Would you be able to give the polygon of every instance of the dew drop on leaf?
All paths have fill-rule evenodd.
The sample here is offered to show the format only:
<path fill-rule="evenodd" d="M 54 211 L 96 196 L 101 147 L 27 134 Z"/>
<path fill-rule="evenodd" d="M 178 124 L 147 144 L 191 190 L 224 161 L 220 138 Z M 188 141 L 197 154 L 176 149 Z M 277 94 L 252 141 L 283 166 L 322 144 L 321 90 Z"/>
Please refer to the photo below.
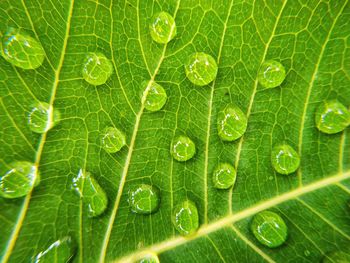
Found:
<path fill-rule="evenodd" d="M 148 254 L 141 259 L 135 262 L 138 263 L 158 263 L 160 262 L 158 256 L 153 253 L 150 253 Z"/>
<path fill-rule="evenodd" d="M 185 236 L 190 235 L 196 232 L 199 226 L 199 223 L 198 212 L 196 204 L 190 200 L 187 200 L 175 206 L 172 216 L 172 221 L 175 228 L 180 234 Z"/>
<path fill-rule="evenodd" d="M 110 153 L 114 153 L 120 151 L 123 146 L 125 146 L 126 142 L 126 138 L 124 133 L 118 129 L 114 127 L 106 127 L 103 132 L 101 138 L 101 142 L 103 149 Z"/>
<path fill-rule="evenodd" d="M 36 102 L 36 103 L 32 105 L 31 111 L 29 112 L 28 119 L 29 128 L 34 132 L 39 133 L 44 133 L 46 132 L 55 126 L 60 120 L 60 112 L 52 106 L 49 104 L 45 102 Z"/>
<path fill-rule="evenodd" d="M 236 180 L 236 172 L 235 168 L 231 165 L 227 163 L 220 163 L 215 169 L 213 175 L 213 179 L 214 187 L 218 189 L 227 189 L 234 185 L 234 184 Z"/>
<path fill-rule="evenodd" d="M 280 144 L 282 145 L 277 145 L 272 149 L 271 158 L 272 165 L 273 167 L 278 173 L 283 174 L 289 174 L 295 172 L 298 168 L 300 164 L 300 158 L 297 152 L 289 145 L 285 144 Z"/>
<path fill-rule="evenodd" d="M 7 198 L 16 198 L 26 196 L 33 188 L 39 184 L 40 180 L 40 175 L 37 166 L 33 163 L 25 161 L 15 161 L 9 165 L 9 169 L 4 175 L 0 177 L 0 196 Z"/>
<path fill-rule="evenodd" d="M 321 103 L 318 107 L 316 111 L 315 118 L 315 122 L 317 127 L 321 132 L 329 134 L 334 134 L 343 131 L 350 123 L 350 112 L 341 102 L 334 100 L 326 101 Z"/>
<path fill-rule="evenodd" d="M 84 207 L 86 208 L 89 217 L 95 217 L 101 215 L 105 210 L 107 206 L 108 202 L 107 196 L 105 192 L 102 188 L 89 172 L 87 172 L 82 169 L 80 169 L 77 176 L 73 178 L 73 182 L 72 184 L 73 188 L 79 195 L 82 198 Z"/>
<path fill-rule="evenodd" d="M 195 145 L 193 141 L 189 138 L 185 136 L 179 136 L 175 138 L 174 138 L 171 144 L 171 148 L 170 151 L 174 159 L 175 159 L 182 162 L 191 159 L 194 155 L 196 151 Z"/>
<path fill-rule="evenodd" d="M 2 47 L 2 56 L 9 62 L 15 66 L 25 69 L 35 69 L 42 65 L 43 61 L 45 57 L 45 53 L 43 48 L 40 42 L 30 36 L 20 32 L 20 30 L 12 28 L 9 28 L 7 32 L 3 36 L 1 41 Z"/>
<path fill-rule="evenodd" d="M 174 19 L 169 13 L 165 12 L 160 12 L 153 16 L 149 28 L 152 39 L 156 42 L 161 44 L 165 44 L 171 41 L 175 36 L 177 32 L 176 25 Z"/>
<path fill-rule="evenodd" d="M 113 67 L 111 62 L 104 54 L 100 53 L 89 53 L 86 57 L 83 65 L 82 74 L 84 79 L 90 84 L 96 86 L 104 84 L 109 78 L 111 75 L 113 71 Z"/>
<path fill-rule="evenodd" d="M 135 213 L 142 214 L 150 214 L 154 212 L 156 212 L 159 207 L 160 203 L 160 194 L 158 189 L 157 188 L 147 184 L 140 184 L 138 185 L 134 185 L 129 188 L 128 195 L 128 201 L 131 211 Z"/>
<path fill-rule="evenodd" d="M 274 60 L 268 60 L 263 63 L 260 68 L 258 74 L 258 80 L 261 85 L 266 88 L 273 88 L 279 86 L 284 80 L 286 76 L 285 68 L 284 67 L 281 63 Z"/>
<path fill-rule="evenodd" d="M 247 123 L 248 121 L 246 116 L 241 109 L 234 105 L 227 105 L 223 110 L 219 111 L 217 119 L 217 124 L 218 134 L 220 138 L 224 141 L 233 141 L 241 137 L 245 132 L 247 128 Z"/>
<path fill-rule="evenodd" d="M 264 211 L 255 215 L 252 221 L 251 226 L 251 230 L 258 241 L 262 244 L 268 247 L 273 248 L 277 247 L 281 245 L 286 241 L 288 233 L 288 229 L 283 219 L 277 214 L 273 212 L 269 211 Z"/>
<path fill-rule="evenodd" d="M 199 86 L 203 86 L 208 84 L 213 81 L 216 77 L 218 71 L 218 67 L 215 59 L 211 56 L 205 53 L 201 52 L 197 52 L 190 56 L 185 64 L 185 70 L 187 78 L 194 84 Z"/>
<path fill-rule="evenodd" d="M 70 261 L 74 256 L 76 252 L 76 247 L 77 247 L 76 243 L 70 236 L 66 236 L 54 242 L 45 249 L 32 258 L 32 263 L 42 263 L 63 262 L 70 262 Z"/>
<path fill-rule="evenodd" d="M 153 112 L 158 111 L 164 106 L 167 100 L 167 95 L 163 87 L 160 85 L 154 82 L 150 83 L 146 83 L 145 85 L 144 94 L 145 99 L 144 103 L 144 107 L 148 110 Z"/>
<path fill-rule="evenodd" d="M 350 261 L 350 255 L 349 251 L 348 253 L 338 250 L 340 251 L 334 251 L 326 254 L 323 259 L 322 262 L 325 263 L 349 263 Z"/>

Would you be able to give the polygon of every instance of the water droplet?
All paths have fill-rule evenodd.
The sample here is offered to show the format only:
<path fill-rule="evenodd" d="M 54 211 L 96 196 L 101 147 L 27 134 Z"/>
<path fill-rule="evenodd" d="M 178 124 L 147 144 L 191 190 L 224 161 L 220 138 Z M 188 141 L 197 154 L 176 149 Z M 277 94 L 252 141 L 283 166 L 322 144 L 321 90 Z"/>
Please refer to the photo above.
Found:
<path fill-rule="evenodd" d="M 10 164 L 10 168 L 4 175 L 0 177 L 0 195 L 6 198 L 16 198 L 26 196 L 33 188 L 39 184 L 40 180 L 40 175 L 36 165 L 32 163 L 25 161 L 17 161 Z"/>
<path fill-rule="evenodd" d="M 334 252 L 327 253 L 324 257 L 322 261 L 324 263 L 349 263 L 350 261 L 350 253 L 347 253 L 343 251 L 332 251 Z"/>
<path fill-rule="evenodd" d="M 130 188 L 128 192 L 128 202 L 130 206 L 132 212 L 134 212 L 140 214 L 150 214 L 154 212 L 158 209 L 160 202 L 160 196 L 159 191 L 157 188 L 150 185 L 145 184 L 141 184 L 139 185 L 135 185 L 131 187 Z"/>
<path fill-rule="evenodd" d="M 48 131 L 56 125 L 60 120 L 60 112 L 49 104 L 45 102 L 36 102 L 36 103 L 32 105 L 32 109 L 29 113 L 28 118 L 29 127 L 33 132 L 40 133 L 44 133 Z"/>
<path fill-rule="evenodd" d="M 307 257 L 311 255 L 311 252 L 308 250 L 304 250 L 304 255 Z"/>
<path fill-rule="evenodd" d="M 165 12 L 160 12 L 153 16 L 152 21 L 149 27 L 151 36 L 154 41 L 161 44 L 165 44 L 171 41 L 175 36 L 177 32 L 176 26 L 175 22 L 173 18 L 169 13 Z"/>
<path fill-rule="evenodd" d="M 186 64 L 185 65 L 185 69 L 187 78 L 194 84 L 199 86 L 203 86 L 208 84 L 214 80 L 217 74 L 218 68 L 215 59 L 211 56 L 205 53 L 201 52 L 199 52 L 192 54 L 188 59 Z"/>
<path fill-rule="evenodd" d="M 258 73 L 258 80 L 261 85 L 266 88 L 273 88 L 279 86 L 284 80 L 286 76 L 285 68 L 284 67 L 281 63 L 274 60 L 268 60 L 270 61 L 265 61 L 261 66 Z"/>
<path fill-rule="evenodd" d="M 251 225 L 251 229 L 254 235 L 259 242 L 264 245 L 268 247 L 273 248 L 277 247 L 283 244 L 287 240 L 288 229 L 283 219 L 277 214 L 273 212 L 268 211 L 264 211 L 255 215 L 252 221 Z"/>
<path fill-rule="evenodd" d="M 89 217 L 95 217 L 101 215 L 105 210 L 107 206 L 108 200 L 105 192 L 98 183 L 92 176 L 89 172 L 84 171 L 80 169 L 77 176 L 73 180 L 73 187 L 78 194 L 82 198 L 83 202 L 87 209 Z"/>
<path fill-rule="evenodd" d="M 146 83 L 145 85 L 145 89 L 144 93 L 145 101 L 143 102 L 146 109 L 153 112 L 158 111 L 164 106 L 167 100 L 167 95 L 163 87 L 160 85 L 154 82 L 150 83 Z"/>
<path fill-rule="evenodd" d="M 9 62 L 15 66 L 25 69 L 35 69 L 42 65 L 43 61 L 45 57 L 45 53 L 42 46 L 40 42 L 26 34 L 22 33 L 18 29 L 10 28 L 4 35 L 1 42 L 2 44 L 2 56 Z"/>
<path fill-rule="evenodd" d="M 176 229 L 181 235 L 185 235 L 185 236 L 193 234 L 198 229 L 199 225 L 199 221 L 197 208 L 194 202 L 190 201 L 191 200 L 186 200 L 176 206 L 175 206 L 172 217 L 172 221 Z"/>
<path fill-rule="evenodd" d="M 76 244 L 74 240 L 69 236 L 66 236 L 56 241 L 50 245 L 49 245 L 47 249 L 39 253 L 32 259 L 32 263 L 41 263 L 62 262 L 68 262 L 72 259 L 76 252 Z"/>
<path fill-rule="evenodd" d="M 136 262 L 139 263 L 158 263 L 160 262 L 158 256 L 153 253 L 150 253 L 148 254 L 138 261 Z"/>
<path fill-rule="evenodd" d="M 344 105 L 339 102 L 335 100 L 328 101 L 322 102 L 319 106 L 316 111 L 315 118 L 316 125 L 319 130 L 324 133 L 330 134 L 334 134 L 343 131 L 350 123 L 350 112 Z"/>
<path fill-rule="evenodd" d="M 186 161 L 192 158 L 194 155 L 196 151 L 194 142 L 189 138 L 185 136 L 178 136 L 172 141 L 170 150 L 173 157 L 175 159 L 182 162 L 182 161 Z"/>
<path fill-rule="evenodd" d="M 245 114 L 241 110 L 241 109 L 234 105 L 227 105 L 223 110 L 219 111 L 217 119 L 217 124 L 218 134 L 220 138 L 224 141 L 233 141 L 241 137 L 245 132 L 247 128 L 247 118 Z"/>
<path fill-rule="evenodd" d="M 280 145 L 276 145 L 272 150 L 271 157 L 272 166 L 278 173 L 283 174 L 290 174 L 296 171 L 298 168 L 300 164 L 300 158 L 298 154 L 291 146 L 284 144 Z"/>
<path fill-rule="evenodd" d="M 235 168 L 231 165 L 227 163 L 220 163 L 215 169 L 213 175 L 213 179 L 214 187 L 220 189 L 227 189 L 234 185 L 234 184 L 236 180 L 236 172 Z"/>
<path fill-rule="evenodd" d="M 87 82 L 95 86 L 101 85 L 105 83 L 111 75 L 113 71 L 113 67 L 111 62 L 110 61 L 104 54 L 100 53 L 89 53 L 86 57 L 85 62 L 84 62 L 82 71 L 83 77 Z"/>
<path fill-rule="evenodd" d="M 120 151 L 122 147 L 126 145 L 126 141 L 125 134 L 118 129 L 113 127 L 108 127 L 106 128 L 105 128 L 102 134 L 101 142 L 102 146 L 106 151 L 110 153 L 114 153 Z"/>

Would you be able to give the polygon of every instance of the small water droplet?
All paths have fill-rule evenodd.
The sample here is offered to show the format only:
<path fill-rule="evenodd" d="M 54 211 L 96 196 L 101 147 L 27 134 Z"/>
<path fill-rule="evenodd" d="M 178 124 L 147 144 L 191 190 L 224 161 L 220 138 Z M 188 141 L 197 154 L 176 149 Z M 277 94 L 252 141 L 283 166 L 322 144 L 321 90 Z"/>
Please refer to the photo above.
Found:
<path fill-rule="evenodd" d="M 311 252 L 308 250 L 304 250 L 304 255 L 307 257 L 311 255 Z"/>
<path fill-rule="evenodd" d="M 73 182 L 72 184 L 73 188 L 79 195 L 82 199 L 85 207 L 86 207 L 89 217 L 95 217 L 101 215 L 105 210 L 107 206 L 108 202 L 107 196 L 105 192 L 98 183 L 92 176 L 89 172 L 83 171 L 83 169 L 80 169 L 77 176 L 73 178 Z"/>
<path fill-rule="evenodd" d="M 45 53 L 42 46 L 40 42 L 30 36 L 20 32 L 20 30 L 12 28 L 9 28 L 2 38 L 2 56 L 9 62 L 15 66 L 25 69 L 35 69 L 42 65 L 43 61 L 45 57 Z"/>
<path fill-rule="evenodd" d="M 34 132 L 39 133 L 44 133 L 48 131 L 60 122 L 60 112 L 49 104 L 45 102 L 36 102 L 36 103 L 32 105 L 31 111 L 29 112 L 28 119 L 29 128 Z"/>
<path fill-rule="evenodd" d="M 165 12 L 161 12 L 154 15 L 151 21 L 151 23 L 149 27 L 151 36 L 154 41 L 161 44 L 165 44 L 171 41 L 175 36 L 177 32 L 177 30 L 175 22 L 173 18 L 169 13 Z"/>
<path fill-rule="evenodd" d="M 269 179 L 271 181 L 275 178 L 273 176 L 269 176 L 268 180 Z"/>
<path fill-rule="evenodd" d="M 89 53 L 86 57 L 86 58 L 83 65 L 82 74 L 84 79 L 90 84 L 96 86 L 104 84 L 109 78 L 112 75 L 113 69 L 112 63 L 110 61 L 104 54 L 100 53 Z"/>
<path fill-rule="evenodd" d="M 143 103 L 146 109 L 153 112 L 158 111 L 164 106 L 167 100 L 167 95 L 163 87 L 160 85 L 154 82 L 148 82 L 150 83 L 145 83 L 145 86 L 143 98 L 145 98 Z"/>
<path fill-rule="evenodd" d="M 0 178 L 0 195 L 6 198 L 16 198 L 26 196 L 33 188 L 39 184 L 40 180 L 40 175 L 37 166 L 33 163 L 25 161 L 15 161 L 9 165 L 10 169 L 2 176 Z"/>
<path fill-rule="evenodd" d="M 130 188 L 128 192 L 128 202 L 130 206 L 132 212 L 134 212 L 140 214 L 149 214 L 154 213 L 158 209 L 160 202 L 160 194 L 158 189 L 157 188 L 150 185 L 145 184 L 141 184 L 139 185 L 135 185 L 131 187 Z"/>
<path fill-rule="evenodd" d="M 101 142 L 103 149 L 110 153 L 114 153 L 120 151 L 122 147 L 126 145 L 126 141 L 125 134 L 118 129 L 114 127 L 106 127 L 103 132 L 101 138 Z"/>
<path fill-rule="evenodd" d="M 264 211 L 255 215 L 252 221 L 251 226 L 251 230 L 258 241 L 262 244 L 268 247 L 273 248 L 277 247 L 281 245 L 286 241 L 288 233 L 288 229 L 283 219 L 277 214 L 273 212 L 269 211 Z"/>
<path fill-rule="evenodd" d="M 281 63 L 274 60 L 268 60 L 270 61 L 265 61 L 261 66 L 258 73 L 258 80 L 261 85 L 266 88 L 273 88 L 279 86 L 284 80 L 286 76 L 285 68 L 284 67 Z"/>
<path fill-rule="evenodd" d="M 316 125 L 319 130 L 324 133 L 330 134 L 334 134 L 343 131 L 346 127 L 350 125 L 350 112 L 341 102 L 334 100 L 322 102 L 319 106 L 316 111 L 315 118 Z"/>
<path fill-rule="evenodd" d="M 190 201 L 191 200 L 187 200 L 175 206 L 172 216 L 172 221 L 175 228 L 180 234 L 185 236 L 190 235 L 196 232 L 199 226 L 199 222 L 198 213 L 197 207 L 194 202 Z"/>
<path fill-rule="evenodd" d="M 214 187 L 218 189 L 227 189 L 233 186 L 236 180 L 236 172 L 235 168 L 231 165 L 227 163 L 220 163 L 215 169 L 213 175 L 213 179 Z"/>
<path fill-rule="evenodd" d="M 189 138 L 185 136 L 179 136 L 172 140 L 170 151 L 174 159 L 175 159 L 182 162 L 191 159 L 194 155 L 196 151 L 195 145 L 193 141 Z"/>
<path fill-rule="evenodd" d="M 47 249 L 38 253 L 32 260 L 32 263 L 41 263 L 62 262 L 70 262 L 70 261 L 74 256 L 76 252 L 76 247 L 77 247 L 76 243 L 70 236 L 66 236 L 56 241 L 50 245 L 49 245 Z"/>
<path fill-rule="evenodd" d="M 156 254 L 152 253 L 149 253 L 146 255 L 141 259 L 136 262 L 137 263 L 158 263 L 160 262 L 158 256 Z"/>
<path fill-rule="evenodd" d="M 234 105 L 230 105 L 226 106 L 223 110 L 219 111 L 217 119 L 217 124 L 218 134 L 220 138 L 224 141 L 233 141 L 241 137 L 245 132 L 247 128 L 247 123 L 248 121 L 246 116 L 241 110 L 241 109 Z"/>
<path fill-rule="evenodd" d="M 194 84 L 199 86 L 203 86 L 208 84 L 213 81 L 216 77 L 218 71 L 218 67 L 215 59 L 211 56 L 202 52 L 198 52 L 193 54 L 189 57 L 185 66 L 186 75 L 189 80 Z"/>
<path fill-rule="evenodd" d="M 339 251 L 332 251 L 334 252 L 327 253 L 324 257 L 322 261 L 324 263 L 349 263 L 350 261 L 350 254 L 349 252 Z"/>
<path fill-rule="evenodd" d="M 283 145 L 277 145 L 272 149 L 271 158 L 272 165 L 273 167 L 278 173 L 283 174 L 290 174 L 296 171 L 298 168 L 300 164 L 300 158 L 297 152 L 290 146 L 286 144 L 281 144 Z"/>

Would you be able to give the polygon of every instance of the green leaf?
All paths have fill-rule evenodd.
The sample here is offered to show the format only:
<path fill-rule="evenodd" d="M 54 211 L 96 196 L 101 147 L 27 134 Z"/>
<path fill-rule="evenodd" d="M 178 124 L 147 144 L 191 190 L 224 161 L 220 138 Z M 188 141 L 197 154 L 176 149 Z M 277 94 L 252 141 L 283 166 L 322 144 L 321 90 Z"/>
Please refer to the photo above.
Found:
<path fill-rule="evenodd" d="M 14 199 L 0 198 L 0 257 L 2 262 L 27 262 L 55 242 L 69 236 L 78 245 L 74 262 L 135 261 L 149 255 L 158 255 L 160 262 L 318 262 L 335 251 L 342 250 L 346 253 L 350 243 L 350 209 L 348 204 L 350 189 L 350 129 L 331 135 L 320 132 L 316 127 L 314 113 L 322 101 L 337 100 L 348 108 L 350 101 L 350 5 L 347 0 L 266 0 L 212 0 L 161 0 L 157 1 L 69 0 L 60 1 L 32 0 L 1 0 L 0 5 L 0 31 L 3 36 L 8 28 L 17 28 L 40 42 L 45 52 L 44 64 L 32 71 L 16 67 L 0 56 L 0 174 L 4 175 L 13 161 L 27 161 L 38 165 L 41 178 L 40 184 L 26 197 Z M 251 218 L 264 209 L 274 212 L 282 217 L 288 228 L 288 238 L 282 246 L 272 249 L 261 245 L 250 231 Z M 71 188 L 72 180 L 81 169 L 90 172 L 106 193 L 108 200 L 106 211 L 99 218 L 90 218 L 81 200 Z M 248 118 L 247 130 L 242 137 L 232 142 L 222 142 L 217 131 L 217 113 L 229 104 L 237 105 Z M 218 65 L 217 78 L 208 85 L 201 87 L 193 85 L 185 74 L 184 63 L 194 52 L 203 52 L 213 57 Z M 127 201 L 129 187 L 136 184 L 148 184 L 159 188 L 161 200 L 159 210 L 149 216 L 132 213 Z M 198 232 L 186 238 L 179 235 L 171 223 L 172 208 L 186 199 L 193 201 L 198 208 L 199 226 Z M 103 86 L 89 85 L 82 77 L 82 66 L 89 52 L 104 54 L 112 63 L 113 73 Z M 43 134 L 33 133 L 28 125 L 28 114 L 36 101 L 46 102 L 60 112 L 60 122 Z M 289 144 L 300 156 L 300 168 L 290 175 L 276 174 L 271 163 L 271 152 L 273 145 Z M 162 10 L 174 16 L 177 29 L 175 37 L 167 44 L 156 44 L 149 32 L 150 19 Z M 267 60 L 279 61 L 286 69 L 286 78 L 280 86 L 272 89 L 264 89 L 257 80 L 260 65 Z M 145 81 L 154 81 L 163 87 L 168 97 L 166 104 L 157 112 L 146 111 L 141 104 Z M 221 162 L 233 164 L 237 172 L 234 188 L 229 190 L 217 190 L 212 183 L 213 170 Z M 195 143 L 196 155 L 185 163 L 172 159 L 170 148 L 171 141 L 179 135 L 187 135 Z M 107 127 L 116 127 L 126 135 L 126 146 L 116 153 L 109 153 L 101 148 L 101 133 Z M 59 252 L 51 257 L 61 260 Z"/>

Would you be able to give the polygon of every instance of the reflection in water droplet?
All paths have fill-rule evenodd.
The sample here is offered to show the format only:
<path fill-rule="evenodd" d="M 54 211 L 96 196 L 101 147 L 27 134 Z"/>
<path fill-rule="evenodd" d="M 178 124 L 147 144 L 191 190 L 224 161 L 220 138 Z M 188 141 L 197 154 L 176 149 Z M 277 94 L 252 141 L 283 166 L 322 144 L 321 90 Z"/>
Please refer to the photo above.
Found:
<path fill-rule="evenodd" d="M 268 60 L 270 61 L 265 61 L 261 66 L 259 70 L 258 76 L 258 80 L 261 85 L 266 88 L 273 88 L 279 86 L 284 80 L 286 76 L 285 68 L 282 64 L 278 62 L 273 60 Z"/>
<path fill-rule="evenodd" d="M 66 236 L 56 241 L 50 245 L 43 251 L 42 251 L 32 258 L 32 263 L 42 263 L 63 262 L 70 262 L 70 261 L 74 256 L 76 252 L 76 247 L 77 247 L 75 242 L 70 236 Z"/>
<path fill-rule="evenodd" d="M 165 44 L 171 41 L 175 36 L 177 32 L 177 30 L 175 22 L 173 18 L 169 13 L 165 12 L 160 12 L 153 16 L 151 23 L 149 27 L 151 36 L 154 41 L 161 44 Z"/>
<path fill-rule="evenodd" d="M 128 193 L 128 202 L 130 206 L 132 212 L 134 212 L 140 214 L 150 214 L 156 212 L 159 206 L 160 202 L 160 194 L 158 189 L 157 188 L 150 185 L 145 184 L 141 184 L 139 185 L 135 185 L 130 187 Z"/>
<path fill-rule="evenodd" d="M 272 149 L 271 158 L 272 165 L 273 167 L 278 173 L 283 174 L 289 174 L 295 172 L 298 168 L 300 164 L 300 158 L 298 154 L 291 146 L 284 144 L 282 145 L 277 145 Z"/>
<path fill-rule="evenodd" d="M 185 65 L 185 69 L 187 78 L 194 84 L 199 86 L 203 86 L 208 84 L 213 81 L 216 77 L 218 71 L 218 67 L 216 62 L 214 58 L 211 56 L 207 54 L 202 52 L 198 52 L 191 55 L 188 59 L 186 64 Z"/>
<path fill-rule="evenodd" d="M 29 112 L 28 119 L 29 128 L 34 132 L 39 133 L 44 133 L 48 131 L 60 122 L 60 112 L 49 104 L 45 102 L 37 102 L 32 105 L 31 111 Z"/>
<path fill-rule="evenodd" d="M 135 263 L 158 263 L 160 262 L 158 257 L 157 255 L 153 253 L 150 253 L 148 254 L 138 261 Z"/>
<path fill-rule="evenodd" d="M 327 253 L 324 257 L 322 261 L 324 263 L 349 263 L 350 261 L 350 251 L 345 252 L 343 251 L 332 251 L 334 252 Z"/>
<path fill-rule="evenodd" d="M 89 53 L 86 57 L 86 58 L 83 65 L 82 73 L 83 77 L 86 81 L 92 85 L 96 86 L 104 84 L 109 78 L 111 75 L 113 71 L 113 67 L 111 62 L 110 61 L 104 54 L 100 53 Z"/>
<path fill-rule="evenodd" d="M 218 134 L 220 138 L 224 141 L 233 141 L 241 137 L 245 132 L 247 128 L 247 123 L 248 121 L 246 116 L 241 110 L 241 109 L 234 105 L 227 105 L 223 110 L 219 111 L 217 119 L 217 124 Z"/>
<path fill-rule="evenodd" d="M 344 105 L 339 102 L 335 100 L 328 101 L 322 102 L 319 106 L 316 111 L 315 118 L 315 122 L 317 127 L 321 132 L 329 134 L 334 134 L 343 131 L 346 127 L 350 125 L 350 112 Z"/>
<path fill-rule="evenodd" d="M 42 46 L 40 42 L 26 34 L 22 33 L 17 29 L 9 28 L 2 38 L 1 42 L 2 46 L 2 56 L 9 62 L 15 66 L 25 69 L 35 69 L 42 65 L 43 61 L 45 57 L 45 53 Z"/>
<path fill-rule="evenodd" d="M 213 179 L 214 187 L 218 189 L 227 189 L 234 185 L 234 184 L 236 180 L 236 172 L 235 168 L 231 165 L 227 163 L 220 163 L 215 169 L 213 175 Z"/>
<path fill-rule="evenodd" d="M 144 87 L 145 85 L 143 97 L 144 99 L 143 103 L 146 109 L 153 112 L 158 111 L 164 106 L 167 100 L 167 95 L 163 87 L 160 85 L 154 82 L 145 82 Z"/>
<path fill-rule="evenodd" d="M 251 225 L 251 229 L 254 235 L 259 242 L 264 245 L 268 247 L 273 248 L 277 247 L 281 245 L 286 241 L 288 233 L 288 229 L 283 219 L 277 214 L 273 212 L 268 211 L 264 211 L 255 215 L 252 221 Z"/>
<path fill-rule="evenodd" d="M 199 226 L 199 224 L 198 211 L 195 203 L 189 200 L 187 200 L 175 206 L 172 216 L 172 221 L 175 228 L 181 235 L 186 235 L 184 236 L 190 235 L 196 232 Z"/>
<path fill-rule="evenodd" d="M 108 201 L 107 196 L 105 192 L 98 183 L 92 176 L 89 172 L 84 171 L 80 169 L 77 176 L 73 178 L 73 185 L 72 183 L 73 188 L 79 195 L 82 198 L 84 206 L 86 207 L 87 211 L 89 217 L 95 217 L 101 215 L 105 210 L 107 206 Z"/>
<path fill-rule="evenodd" d="M 120 151 L 123 146 L 125 146 L 126 142 L 125 134 L 118 129 L 113 127 L 108 127 L 104 129 L 104 130 L 101 137 L 101 142 L 103 149 L 110 153 L 114 153 Z"/>
<path fill-rule="evenodd" d="M 170 151 L 174 159 L 175 159 L 182 162 L 182 161 L 186 161 L 192 158 L 194 155 L 196 151 L 194 142 L 189 138 L 185 136 L 177 136 L 172 142 Z"/>
<path fill-rule="evenodd" d="M 0 196 L 7 198 L 16 198 L 26 196 L 33 188 L 39 184 L 40 180 L 40 175 L 37 166 L 33 163 L 25 161 L 15 161 L 9 165 L 10 169 L 2 176 L 0 176 Z"/>

